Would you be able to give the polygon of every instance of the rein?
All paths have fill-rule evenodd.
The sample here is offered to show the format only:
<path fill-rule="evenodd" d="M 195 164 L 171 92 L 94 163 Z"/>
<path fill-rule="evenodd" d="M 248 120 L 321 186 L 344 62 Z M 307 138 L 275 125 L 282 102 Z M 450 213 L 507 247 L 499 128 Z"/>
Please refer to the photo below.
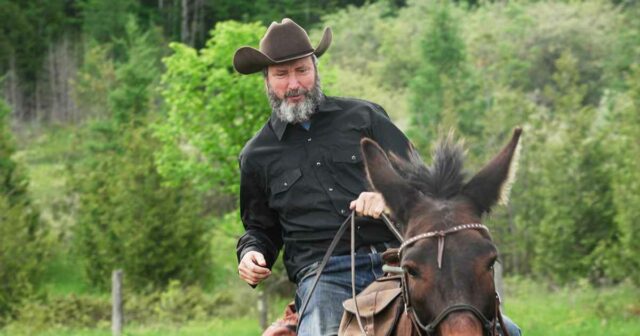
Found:
<path fill-rule="evenodd" d="M 299 311 L 300 322 L 303 318 L 303 314 L 307 307 L 313 293 L 317 285 L 321 275 L 328 261 L 336 247 L 339 241 L 344 234 L 347 228 L 350 227 L 351 234 L 350 238 L 351 272 L 352 296 L 356 310 L 356 316 L 359 327 L 363 335 L 367 335 L 362 322 L 358 305 L 356 298 L 355 273 L 355 209 L 345 220 L 341 225 L 336 233 L 316 271 L 316 274 L 312 283 L 311 287 L 304 300 Z M 384 213 L 381 216 L 384 223 L 400 242 L 404 241 L 403 237 L 394 225 Z"/>

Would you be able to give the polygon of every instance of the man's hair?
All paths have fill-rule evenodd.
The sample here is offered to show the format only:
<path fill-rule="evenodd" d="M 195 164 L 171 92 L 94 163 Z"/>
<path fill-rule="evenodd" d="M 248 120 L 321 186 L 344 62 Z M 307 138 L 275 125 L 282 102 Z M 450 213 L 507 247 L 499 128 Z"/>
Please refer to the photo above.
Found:
<path fill-rule="evenodd" d="M 314 54 L 311 55 L 314 68 L 314 70 L 317 77 L 318 74 L 318 70 L 317 66 L 318 60 L 317 56 Z M 264 79 L 266 80 L 268 76 L 268 67 L 264 67 L 262 71 Z"/>

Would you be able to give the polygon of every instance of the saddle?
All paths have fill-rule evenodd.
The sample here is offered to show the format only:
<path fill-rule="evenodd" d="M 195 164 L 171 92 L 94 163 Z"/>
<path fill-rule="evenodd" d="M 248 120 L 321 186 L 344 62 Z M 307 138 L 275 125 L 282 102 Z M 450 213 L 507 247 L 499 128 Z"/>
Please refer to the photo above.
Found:
<path fill-rule="evenodd" d="M 356 296 L 357 308 L 353 298 L 343 301 L 344 312 L 339 329 L 339 335 L 350 336 L 358 336 L 362 335 L 356 316 L 358 310 L 361 319 L 366 336 L 388 336 L 393 334 L 404 335 L 413 335 L 413 325 L 408 316 L 404 312 L 404 305 L 401 284 L 401 275 L 392 275 L 388 274 L 378 279 Z M 391 249 L 382 254 L 384 265 L 395 266 L 399 265 L 397 249 Z"/>

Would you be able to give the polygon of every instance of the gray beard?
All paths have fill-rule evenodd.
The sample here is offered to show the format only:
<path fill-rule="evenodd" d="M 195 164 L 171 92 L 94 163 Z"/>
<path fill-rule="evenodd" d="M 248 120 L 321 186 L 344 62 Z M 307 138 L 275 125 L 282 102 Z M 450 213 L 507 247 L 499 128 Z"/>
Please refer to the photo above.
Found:
<path fill-rule="evenodd" d="M 316 80 L 314 87 L 310 90 L 301 89 L 286 92 L 284 99 L 279 99 L 267 83 L 268 98 L 271 106 L 276 115 L 281 121 L 289 123 L 299 123 L 307 121 L 314 113 L 317 107 L 322 101 L 324 97 L 321 89 L 319 80 Z M 294 104 L 290 104 L 286 101 L 286 97 L 300 95 L 298 94 L 303 94 L 304 98 L 301 102 Z"/>

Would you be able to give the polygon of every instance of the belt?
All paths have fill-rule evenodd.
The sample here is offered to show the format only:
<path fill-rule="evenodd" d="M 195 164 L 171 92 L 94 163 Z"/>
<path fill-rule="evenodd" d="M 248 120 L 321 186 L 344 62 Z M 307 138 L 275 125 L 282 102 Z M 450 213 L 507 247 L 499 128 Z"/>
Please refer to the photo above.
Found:
<path fill-rule="evenodd" d="M 369 254 L 382 253 L 386 251 L 388 249 L 392 247 L 393 243 L 385 242 L 381 242 L 379 243 L 363 245 L 359 246 L 356 250 L 356 254 Z"/>
<path fill-rule="evenodd" d="M 396 242 L 381 242 L 373 244 L 362 245 L 356 249 L 356 255 L 362 255 L 380 253 L 386 252 L 385 251 L 390 248 L 395 248 L 400 245 Z M 316 262 L 306 266 L 299 270 L 295 277 L 297 284 L 304 278 L 316 272 L 319 262 Z M 349 255 L 348 250 L 347 253 L 335 255 Z"/>

